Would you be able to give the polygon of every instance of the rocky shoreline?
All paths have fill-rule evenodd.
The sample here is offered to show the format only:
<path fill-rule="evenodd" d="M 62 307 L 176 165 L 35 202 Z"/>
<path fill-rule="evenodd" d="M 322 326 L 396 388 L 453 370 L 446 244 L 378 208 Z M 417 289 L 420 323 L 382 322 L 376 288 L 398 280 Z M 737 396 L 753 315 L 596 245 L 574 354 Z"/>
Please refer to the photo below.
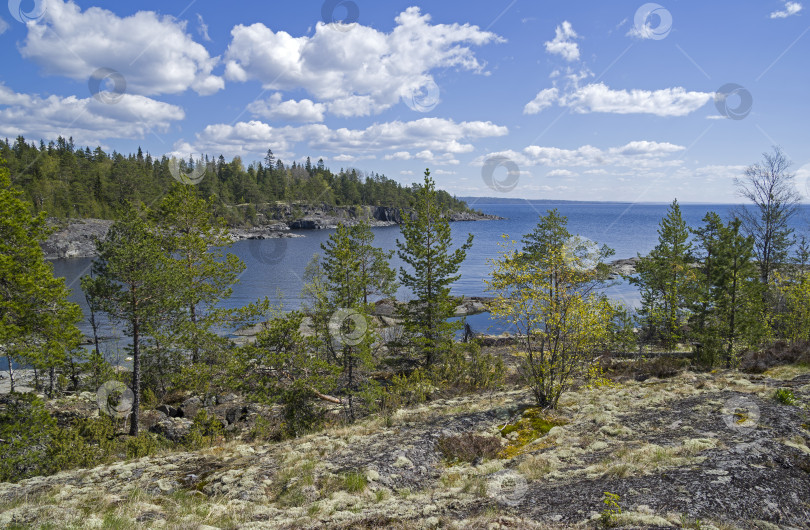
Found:
<path fill-rule="evenodd" d="M 232 394 L 202 397 L 192 396 L 143 412 L 143 427 L 171 439 L 183 438 L 196 411 L 205 410 L 223 426 L 230 439 L 201 450 L 177 450 L 0 484 L 0 527 L 106 527 L 105 520 L 130 528 L 458 528 L 500 528 L 533 529 L 617 527 L 622 528 L 806 528 L 810 510 L 810 438 L 804 405 L 784 405 L 772 397 L 776 388 L 791 388 L 802 404 L 810 395 L 810 375 L 806 368 L 785 366 L 758 376 L 725 369 L 710 373 L 680 372 L 668 378 L 616 379 L 612 384 L 565 393 L 556 416 L 558 425 L 539 434 L 521 429 L 504 436 L 504 425 L 516 425 L 532 411 L 533 397 L 523 388 L 447 397 L 440 396 L 413 407 L 396 410 L 388 419 L 372 416 L 349 426 L 338 425 L 291 440 L 273 441 L 251 435 L 258 423 L 274 425 L 283 420 L 280 409 L 249 403 Z M 452 461 L 441 448 L 443 440 L 475 437 L 493 440 L 502 450 L 496 456 Z M 87 392 L 48 403 L 48 409 L 62 424 L 75 417 L 98 417 L 96 394 Z M 605 492 L 612 492 L 619 508 L 606 517 Z"/>
<path fill-rule="evenodd" d="M 290 230 L 307 230 L 334 229 L 340 224 L 352 224 L 365 220 L 373 227 L 393 226 L 403 223 L 399 209 L 384 207 L 333 207 L 329 206 L 298 208 L 286 204 L 265 209 L 257 216 L 260 226 L 248 228 L 233 228 L 229 230 L 232 241 L 263 239 L 305 237 Z M 49 224 L 57 228 L 42 246 L 47 260 L 73 258 L 91 258 L 96 256 L 95 241 L 106 237 L 114 221 L 98 219 L 48 219 Z M 450 214 L 450 222 L 492 220 L 502 219 L 494 215 L 464 212 Z"/>

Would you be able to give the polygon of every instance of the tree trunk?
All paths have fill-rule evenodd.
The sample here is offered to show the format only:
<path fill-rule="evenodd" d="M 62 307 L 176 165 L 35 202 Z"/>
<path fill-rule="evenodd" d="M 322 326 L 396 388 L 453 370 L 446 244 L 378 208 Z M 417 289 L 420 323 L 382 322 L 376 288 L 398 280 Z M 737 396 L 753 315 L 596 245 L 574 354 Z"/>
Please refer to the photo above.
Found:
<path fill-rule="evenodd" d="M 49 369 L 49 389 L 48 394 L 50 398 L 54 398 L 54 394 L 55 372 L 55 367 L 51 366 Z"/>
<path fill-rule="evenodd" d="M 140 385 L 140 362 L 139 341 L 140 323 L 138 317 L 135 317 L 133 321 L 133 362 L 132 385 L 132 389 L 134 396 L 131 418 L 130 436 L 138 436 L 139 426 Z"/>
<path fill-rule="evenodd" d="M 196 308 L 194 304 L 190 304 L 190 318 L 192 325 L 192 332 L 193 336 L 192 341 L 192 364 L 197 364 L 199 361 L 199 348 L 197 342 L 197 333 L 196 322 L 197 324 Z"/>
<path fill-rule="evenodd" d="M 8 364 L 8 369 L 10 381 L 10 393 L 13 393 L 15 391 L 14 372 L 12 365 L 12 359 L 11 357 L 8 353 L 6 356 Z"/>

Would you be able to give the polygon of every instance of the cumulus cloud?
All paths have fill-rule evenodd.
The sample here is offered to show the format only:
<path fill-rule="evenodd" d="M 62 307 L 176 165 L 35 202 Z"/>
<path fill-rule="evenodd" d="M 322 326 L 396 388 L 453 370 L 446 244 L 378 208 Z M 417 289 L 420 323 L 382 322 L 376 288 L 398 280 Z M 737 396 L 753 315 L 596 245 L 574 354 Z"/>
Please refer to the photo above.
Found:
<path fill-rule="evenodd" d="M 424 118 L 406 122 L 400 121 L 373 124 L 364 129 L 330 128 L 322 124 L 275 127 L 261 121 L 239 122 L 233 125 L 217 124 L 206 126 L 191 143 L 180 141 L 176 147 L 177 152 L 222 152 L 230 156 L 262 155 L 270 146 L 279 158 L 287 158 L 293 155 L 296 144 L 306 144 L 306 150 L 367 157 L 375 153 L 384 154 L 387 160 L 402 160 L 419 159 L 441 164 L 457 164 L 456 154 L 472 152 L 475 147 L 469 142 L 483 138 L 507 135 L 508 128 L 488 122 L 465 122 L 457 123 L 450 119 Z"/>
<path fill-rule="evenodd" d="M 263 24 L 239 25 L 232 29 L 232 40 L 225 55 L 226 79 L 237 81 L 259 80 L 266 89 L 284 91 L 304 89 L 315 101 L 326 104 L 328 112 L 340 116 L 365 116 L 378 113 L 398 103 L 401 98 L 412 97 L 435 82 L 429 72 L 436 68 L 456 68 L 477 73 L 484 73 L 484 65 L 476 58 L 471 47 L 504 40 L 494 34 L 467 24 L 430 24 L 430 15 L 423 15 L 418 7 L 410 7 L 396 17 L 394 29 L 388 34 L 358 23 L 349 31 L 337 31 L 329 25 L 318 23 L 312 36 L 294 37 L 284 31 L 275 32 Z"/>
<path fill-rule="evenodd" d="M 38 95 L 17 93 L 0 83 L 0 136 L 11 137 L 22 135 L 31 138 L 54 139 L 58 136 L 68 137 L 72 136 L 77 143 L 91 145 L 103 143 L 104 138 L 142 139 L 148 132 L 165 132 L 173 122 L 185 118 L 184 111 L 179 107 L 142 96 L 126 94 L 115 104 L 107 104 L 90 97 L 81 99 L 74 96 L 64 97 L 54 96 L 42 97 Z"/>
<path fill-rule="evenodd" d="M 300 122 L 322 122 L 324 118 L 325 105 L 305 99 L 299 101 L 291 100 L 282 101 L 282 93 L 276 93 L 266 100 L 259 100 L 248 105 L 248 110 L 256 116 L 263 117 L 272 120 Z"/>
<path fill-rule="evenodd" d="M 714 97 L 714 93 L 688 91 L 682 87 L 667 88 L 653 91 L 636 89 L 630 90 L 613 90 L 603 83 L 594 83 L 578 88 L 567 94 L 559 95 L 555 88 L 542 90 L 535 99 L 524 107 L 524 114 L 536 114 L 554 103 L 568 107 L 575 113 L 591 113 L 596 112 L 622 114 L 651 114 L 659 116 L 685 116 L 700 108 Z"/>
<path fill-rule="evenodd" d="M 580 55 L 578 44 L 572 40 L 578 38 L 577 34 L 573 29 L 569 21 L 565 21 L 555 29 L 555 36 L 553 40 L 545 42 L 545 48 L 548 53 L 560 55 L 564 59 L 570 62 L 578 60 Z"/>
<path fill-rule="evenodd" d="M 802 4 L 798 2 L 789 1 L 785 3 L 785 4 L 783 9 L 774 11 L 770 13 L 770 19 L 785 18 L 794 15 L 800 12 L 803 8 Z"/>
<path fill-rule="evenodd" d="M 9 26 L 9 24 L 3 20 L 1 17 L 0 20 L 0 35 L 1 35 L 6 31 L 8 30 Z"/>
<path fill-rule="evenodd" d="M 602 83 L 597 83 L 584 86 L 565 98 L 564 104 L 579 113 L 599 112 L 625 114 L 636 113 L 644 113 L 662 116 L 684 116 L 696 110 L 713 98 L 714 93 L 698 92 L 689 92 L 681 87 L 670 88 L 652 91 L 644 90 L 613 90 Z"/>
<path fill-rule="evenodd" d="M 502 156 L 511 160 L 521 167 L 541 166 L 552 167 L 562 171 L 566 167 L 581 167 L 602 168 L 606 166 L 642 168 L 646 169 L 676 165 L 680 165 L 682 161 L 666 159 L 671 155 L 683 151 L 685 147 L 667 142 L 644 141 L 633 141 L 621 146 L 603 149 L 588 145 L 572 149 L 532 145 L 528 146 L 521 151 L 508 150 L 489 154 L 478 158 L 471 163 L 475 166 L 483 165 L 486 159 L 496 156 Z"/>
<path fill-rule="evenodd" d="M 128 17 L 120 17 L 108 10 L 92 6 L 83 12 L 73 1 L 45 0 L 44 16 L 35 23 L 27 24 L 28 33 L 20 49 L 22 56 L 37 63 L 46 74 L 63 76 L 78 80 L 86 80 L 99 68 L 104 67 L 119 71 L 126 79 L 128 93 L 149 95 L 182 93 L 190 88 L 201 95 L 209 95 L 224 88 L 224 79 L 211 73 L 218 62 L 218 58 L 210 56 L 207 50 L 186 32 L 186 22 L 179 21 L 170 16 L 162 16 L 150 11 L 140 11 Z"/>
<path fill-rule="evenodd" d="M 559 92 L 557 88 L 549 88 L 539 91 L 535 98 L 524 106 L 523 114 L 536 114 L 555 103 L 559 97 Z"/>

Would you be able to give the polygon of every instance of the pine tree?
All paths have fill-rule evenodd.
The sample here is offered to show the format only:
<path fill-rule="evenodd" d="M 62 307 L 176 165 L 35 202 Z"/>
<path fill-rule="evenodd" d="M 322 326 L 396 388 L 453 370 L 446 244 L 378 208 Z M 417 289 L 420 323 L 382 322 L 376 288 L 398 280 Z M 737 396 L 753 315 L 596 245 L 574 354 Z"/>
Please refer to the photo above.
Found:
<path fill-rule="evenodd" d="M 718 253 L 719 238 L 723 223 L 719 216 L 714 212 L 707 212 L 703 219 L 704 225 L 698 228 L 689 230 L 695 235 L 695 258 L 700 262 L 700 268 L 696 280 L 694 304 L 692 311 L 693 328 L 696 336 L 700 337 L 704 347 L 708 347 L 710 342 L 716 337 L 711 333 L 705 334 L 707 321 L 713 309 L 712 300 L 712 282 L 715 276 L 715 270 Z"/>
<path fill-rule="evenodd" d="M 315 405 L 316 401 L 341 402 L 338 398 L 328 395 L 335 387 L 335 366 L 322 358 L 311 353 L 317 349 L 316 338 L 302 334 L 301 327 L 304 316 L 301 312 L 291 312 L 270 321 L 268 328 L 258 335 L 255 344 L 250 344 L 238 349 L 234 355 L 231 385 L 246 394 L 250 399 L 265 403 L 281 403 L 284 407 L 285 420 L 283 427 L 288 435 L 298 436 L 317 426 L 322 421 L 323 411 Z"/>
<path fill-rule="evenodd" d="M 684 325 L 688 317 L 694 294 L 695 273 L 692 268 L 691 246 L 688 229 L 682 217 L 678 201 L 674 200 L 665 216 L 659 224 L 658 232 L 659 236 L 657 245 L 646 257 L 641 257 L 636 267 L 637 276 L 630 281 L 641 289 L 642 305 L 640 314 L 651 337 L 659 340 L 669 351 L 673 351 L 677 344 L 685 338 Z"/>
<path fill-rule="evenodd" d="M 173 263 L 163 250 L 161 237 L 153 224 L 134 207 L 130 206 L 127 215 L 111 227 L 105 240 L 97 242 L 98 257 L 93 262 L 93 272 L 99 285 L 99 291 L 107 294 L 100 304 L 111 319 L 125 323 L 132 341 L 133 370 L 131 387 L 134 394 L 130 432 L 132 436 L 138 436 L 140 411 L 142 346 L 144 339 L 161 327 L 161 320 L 176 312 L 181 305 L 175 285 L 179 274 L 172 268 Z"/>
<path fill-rule="evenodd" d="M 452 238 L 449 223 L 439 205 L 434 181 L 430 178 L 430 171 L 425 169 L 424 184 L 414 187 L 413 219 L 405 212 L 401 212 L 403 223 L 401 227 L 403 241 L 397 240 L 398 255 L 411 269 L 400 268 L 400 279 L 403 285 L 410 289 L 414 297 L 403 309 L 401 313 L 405 320 L 404 328 L 411 341 L 424 356 L 425 366 L 430 366 L 451 350 L 454 330 L 460 329 L 461 323 L 448 321 L 454 314 L 455 303 L 450 294 L 450 285 L 461 277 L 458 272 L 474 239 L 470 233 L 465 243 L 452 251 Z"/>
<path fill-rule="evenodd" d="M 46 262 L 40 244 L 47 238 L 49 231 L 45 224 L 45 214 L 31 215 L 31 205 L 21 200 L 21 193 L 13 188 L 4 160 L 0 157 L 0 349 L 7 359 L 11 387 L 14 391 L 13 362 L 24 362 L 49 371 L 53 390 L 54 370 L 64 364 L 69 354 L 78 347 L 81 335 L 75 324 L 82 318 L 78 305 L 69 302 L 69 292 L 62 278 L 55 278 L 50 264 Z"/>
<path fill-rule="evenodd" d="M 340 391 L 346 395 L 347 416 L 352 422 L 356 417 L 354 396 L 362 390 L 375 384 L 362 373 L 375 366 L 372 345 L 376 340 L 376 334 L 371 326 L 369 296 L 380 294 L 392 295 L 396 288 L 395 277 L 387 262 L 391 255 L 373 246 L 373 235 L 367 223 L 360 223 L 351 227 L 341 224 L 327 242 L 321 245 L 324 252 L 323 260 L 317 255 L 307 268 L 307 284 L 305 291 L 312 303 L 310 310 L 313 315 L 316 330 L 330 360 L 339 364 L 341 373 Z"/>
<path fill-rule="evenodd" d="M 232 289 L 245 265 L 236 255 L 223 253 L 232 243 L 223 219 L 212 216 L 213 201 L 200 198 L 193 186 L 175 184 L 156 209 L 153 215 L 157 228 L 162 236 L 161 246 L 174 262 L 174 270 L 178 272 L 173 287 L 185 311 L 172 323 L 183 346 L 191 352 L 191 362 L 195 364 L 201 361 L 201 354 L 207 345 L 218 342 L 216 333 L 211 331 L 213 327 L 223 324 L 229 315 L 216 309 L 219 303 L 230 296 Z"/>
<path fill-rule="evenodd" d="M 725 364 L 728 369 L 735 363 L 739 347 L 756 347 L 765 334 L 765 324 L 762 319 L 762 294 L 765 286 L 758 280 L 758 269 L 755 263 L 754 239 L 751 235 L 747 237 L 741 234 L 741 220 L 735 219 L 720 228 L 718 242 L 717 264 L 713 269 L 712 285 L 712 297 L 715 303 L 718 334 L 722 340 Z"/>

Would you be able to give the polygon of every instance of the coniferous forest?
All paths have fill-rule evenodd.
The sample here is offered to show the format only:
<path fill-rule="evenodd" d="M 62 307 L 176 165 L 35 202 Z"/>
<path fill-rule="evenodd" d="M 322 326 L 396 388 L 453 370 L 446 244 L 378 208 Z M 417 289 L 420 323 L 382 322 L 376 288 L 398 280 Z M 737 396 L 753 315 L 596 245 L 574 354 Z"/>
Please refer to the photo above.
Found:
<path fill-rule="evenodd" d="M 409 208 L 413 189 L 383 175 L 342 168 L 336 172 L 326 167 L 323 160 L 287 163 L 275 157 L 269 148 L 263 162 L 246 165 L 238 156 L 227 162 L 223 156 L 177 161 L 164 156 L 157 158 L 139 149 L 136 154 L 107 153 L 100 147 L 91 148 L 74 145 L 73 140 L 60 137 L 55 141 L 31 142 L 20 136 L 12 142 L 7 139 L 0 141 L 0 155 L 5 159 L 15 187 L 23 191 L 25 198 L 33 204 L 36 213 L 46 211 L 49 217 L 118 219 L 128 203 L 152 204 L 167 193 L 173 183 L 191 173 L 202 197 L 215 197 L 213 214 L 224 218 L 229 225 L 252 224 L 256 210 L 267 204 L 278 202 L 336 206 L 352 206 L 361 205 Z M 443 209 L 454 211 L 466 210 L 465 203 L 452 197 L 446 191 L 438 191 L 438 200 Z M 246 208 L 233 208 L 241 204 Z"/>

